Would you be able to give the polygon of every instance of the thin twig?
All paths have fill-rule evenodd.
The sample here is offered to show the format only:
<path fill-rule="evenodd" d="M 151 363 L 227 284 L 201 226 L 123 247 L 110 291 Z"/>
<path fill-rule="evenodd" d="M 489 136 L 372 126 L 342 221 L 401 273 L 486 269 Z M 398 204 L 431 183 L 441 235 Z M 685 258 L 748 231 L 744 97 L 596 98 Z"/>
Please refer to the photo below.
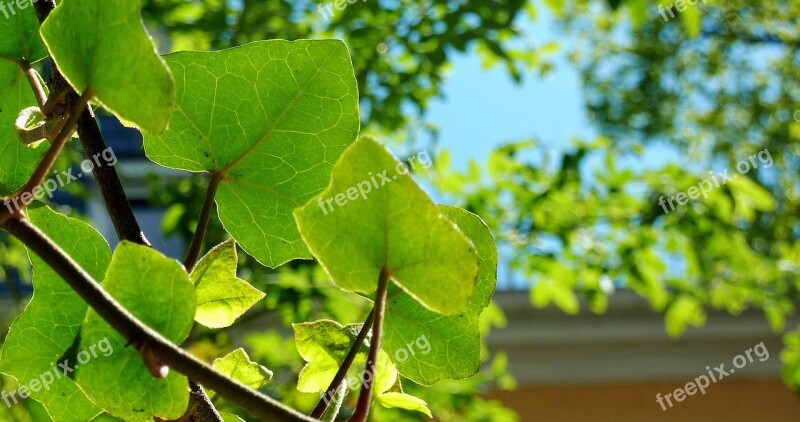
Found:
<path fill-rule="evenodd" d="M 213 172 L 210 180 L 198 220 L 194 235 L 183 264 L 187 272 L 191 272 L 199 257 L 212 211 L 216 193 L 220 183 L 224 177 L 223 173 Z"/>
<path fill-rule="evenodd" d="M 365 422 L 369 415 L 373 389 L 375 383 L 377 362 L 379 356 L 386 302 L 389 280 L 392 274 L 384 267 L 381 271 L 376 296 L 374 308 L 375 314 L 375 319 L 372 331 L 372 338 L 367 363 L 367 372 L 372 375 L 369 380 L 365 380 L 359 396 L 355 412 L 349 421 L 352 422 Z"/>
<path fill-rule="evenodd" d="M 43 110 L 46 102 L 47 102 L 47 95 L 36 72 L 28 61 L 22 61 L 20 65 L 24 72 L 27 78 L 36 97 L 37 102 L 40 110 Z"/>
<path fill-rule="evenodd" d="M 146 350 L 149 354 L 157 357 L 158 361 L 204 386 L 215 391 L 221 396 L 258 416 L 264 420 L 301 421 L 310 422 L 314 420 L 257 391 L 250 388 L 216 371 L 207 364 L 172 343 L 157 332 L 145 325 L 117 302 L 82 268 L 54 242 L 25 218 L 14 217 L 3 223 L 2 227 L 21 241 L 49 265 L 57 273 L 110 325 L 138 350 Z"/>
<path fill-rule="evenodd" d="M 80 115 L 86 107 L 93 94 L 91 90 L 87 90 L 78 100 L 74 105 L 66 122 L 54 139 L 48 150 L 42 158 L 30 178 L 17 194 L 4 200 L 4 207 L 0 208 L 0 223 L 4 222 L 23 210 L 26 206 L 30 204 L 37 195 L 41 186 L 74 130 Z"/>
<path fill-rule="evenodd" d="M 375 308 L 373 307 L 366 319 L 360 331 L 330 384 L 324 395 L 320 400 L 310 415 L 313 418 L 318 419 L 322 417 L 326 409 L 330 403 L 330 398 L 334 397 L 340 385 L 345 378 L 349 369 L 362 346 L 366 337 L 373 325 L 375 317 Z"/>

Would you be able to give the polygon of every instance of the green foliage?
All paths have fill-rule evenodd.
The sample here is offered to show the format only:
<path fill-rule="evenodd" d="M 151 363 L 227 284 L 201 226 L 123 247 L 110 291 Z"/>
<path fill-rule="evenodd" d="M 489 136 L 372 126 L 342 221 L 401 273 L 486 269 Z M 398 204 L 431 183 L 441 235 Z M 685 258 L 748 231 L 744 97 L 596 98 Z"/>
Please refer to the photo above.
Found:
<path fill-rule="evenodd" d="M 480 353 L 479 317 L 493 295 L 497 281 L 498 257 L 494 239 L 483 221 L 475 215 L 461 209 L 450 207 L 441 207 L 443 214 L 452 221 L 472 240 L 480 260 L 480 268 L 476 286 L 465 311 L 455 315 L 444 316 L 426 309 L 409 294 L 399 289 L 391 292 L 386 311 L 384 349 L 392 353 L 398 368 L 403 375 L 420 384 L 429 385 L 444 379 L 461 379 L 469 377 L 478 372 L 481 360 Z"/>
<path fill-rule="evenodd" d="M 478 260 L 471 242 L 442 213 L 408 174 L 408 169 L 400 163 L 382 146 L 369 138 L 362 138 L 346 151 L 335 167 L 328 188 L 295 212 L 299 230 L 312 252 L 337 285 L 344 289 L 368 294 L 375 291 L 378 277 L 382 270 L 387 270 L 396 284 L 430 310 L 448 315 L 460 312 L 466 308 L 474 290 L 478 271 Z"/>
<path fill-rule="evenodd" d="M 61 359 L 74 343 L 86 316 L 88 306 L 62 279 L 37 256 L 31 253 L 30 257 L 34 268 L 33 282 L 36 294 L 22 315 L 13 324 L 6 339 L 0 364 L 0 371 L 14 377 L 22 383 L 26 384 L 53 370 L 52 364 L 65 362 Z M 102 279 L 111 260 L 111 253 L 106 242 L 100 234 L 86 224 L 58 213 L 44 206 L 27 209 L 30 220 L 73 257 L 92 276 Z M 63 373 L 50 384 L 50 388 L 32 392 L 31 396 L 45 406 L 50 415 L 66 422 L 84 422 L 98 415 L 102 411 L 84 393 L 72 378 L 63 375 L 64 370 L 58 369 Z M 67 362 L 70 367 L 75 363 Z"/>
<path fill-rule="evenodd" d="M 251 361 L 244 349 L 240 348 L 223 357 L 214 361 L 213 367 L 221 373 L 239 381 L 244 384 L 254 389 L 259 389 L 270 381 L 273 375 L 272 371 L 255 362 Z"/>
<path fill-rule="evenodd" d="M 521 80 L 525 69 L 531 62 L 546 69 L 550 62 L 538 55 L 534 47 L 510 42 L 523 40 L 527 42 L 526 34 L 515 25 L 534 4 L 524 0 L 467 0 L 454 3 L 446 0 L 361 1 L 348 4 L 344 10 L 338 10 L 333 2 L 322 1 L 292 2 L 281 0 L 265 0 L 240 2 L 212 0 L 148 0 L 143 2 L 143 14 L 147 22 L 169 34 L 169 41 L 162 46 L 165 50 L 203 50 L 227 48 L 265 39 L 299 39 L 337 36 L 345 42 L 352 54 L 364 119 L 378 131 L 400 131 L 424 114 L 433 100 L 441 95 L 441 89 L 453 57 L 476 50 L 489 62 L 503 65 L 516 80 Z"/>
<path fill-rule="evenodd" d="M 36 98 L 29 88 L 22 66 L 23 61 L 31 63 L 38 61 L 46 56 L 47 52 L 38 34 L 38 23 L 33 7 L 21 11 L 10 19 L 0 19 L 0 36 L 3 40 L 0 50 L 0 195 L 11 193 L 22 186 L 34 169 L 45 149 L 41 148 L 36 149 L 28 148 L 16 141 L 14 126 L 18 113 L 25 108 L 36 105 Z"/>
<path fill-rule="evenodd" d="M 325 392 L 332 381 L 341 363 L 351 348 L 356 337 L 363 325 L 355 324 L 344 326 L 334 321 L 322 320 L 318 321 L 293 325 L 298 353 L 308 362 L 299 375 L 298 390 L 310 393 Z M 375 393 L 380 394 L 390 390 L 397 380 L 397 371 L 390 358 L 385 352 L 380 352 L 376 369 L 376 382 Z M 369 344 L 366 340 L 358 353 L 348 373 L 348 379 L 361 382 L 368 377 L 363 375 Z"/>
<path fill-rule="evenodd" d="M 9 191 L 25 183 L 48 143 L 40 142 L 42 150 L 22 146 L 13 136 L 13 124 L 20 112 L 24 140 L 42 141 L 44 132 L 73 110 L 58 110 L 58 117 L 50 116 L 27 89 L 42 84 L 37 73 L 24 74 L 29 64 L 47 55 L 77 93 L 87 93 L 118 117 L 142 131 L 148 157 L 162 166 L 211 175 L 206 209 L 218 204 L 219 220 L 210 222 L 218 236 L 233 236 L 209 251 L 188 274 L 184 266 L 148 246 L 121 241 L 112 255 L 105 240 L 89 226 L 44 206 L 29 207 L 23 216 L 53 240 L 50 263 L 76 261 L 124 310 L 174 344 L 188 343 L 192 351 L 211 361 L 215 370 L 254 389 L 271 389 L 272 372 L 240 348 L 224 354 L 231 346 L 212 330 L 232 326 L 248 311 L 275 305 L 308 318 L 312 308 L 280 303 L 288 289 L 269 297 L 260 290 L 276 290 L 256 276 L 276 273 L 253 264 L 256 260 L 272 268 L 315 254 L 333 280 L 318 277 L 315 291 L 325 290 L 326 311 L 348 320 L 362 313 L 383 269 L 389 273 L 394 284 L 386 325 L 385 350 L 422 346 L 419 340 L 410 346 L 404 318 L 427 326 L 428 348 L 408 359 L 380 350 L 373 398 L 387 410 L 433 417 L 426 401 L 404 391 L 396 361 L 409 379 L 427 383 L 477 374 L 481 360 L 480 314 L 488 305 L 496 283 L 497 253 L 493 238 L 480 218 L 464 211 L 436 205 L 408 174 L 409 170 L 373 139 L 356 140 L 360 128 L 358 88 L 348 50 L 342 42 L 332 40 L 262 41 L 215 52 L 178 52 L 160 58 L 141 21 L 138 0 L 124 0 L 111 7 L 92 1 L 63 0 L 38 29 L 33 8 L 0 25 L 0 33 L 18 44 L 0 50 L 2 108 L 4 166 L 0 186 Z M 99 311 L 86 304 L 58 274 L 81 274 L 70 264 L 56 272 L 31 252 L 35 297 L 10 329 L 0 361 L 0 371 L 26 384 L 19 389 L 44 406 L 29 405 L 31 417 L 59 421 L 179 419 L 189 408 L 189 378 L 197 374 L 172 372 L 144 340 L 123 337 L 108 320 L 118 309 Z M 295 349 L 308 363 L 299 372 L 297 390 L 314 394 L 326 389 L 351 346 L 358 352 L 336 402 L 325 418 L 331 421 L 366 379 L 370 331 L 364 344 L 352 344 L 363 325 L 345 325 L 324 319 L 295 325 L 296 345 L 272 337 L 287 348 L 282 354 L 287 366 Z M 345 191 L 348 198 L 365 177 L 374 185 L 371 195 L 326 217 L 317 210 L 317 198 Z M 297 268 L 321 276 L 312 266 L 294 263 L 282 269 L 284 285 L 308 292 L 309 288 L 291 277 Z M 254 280 L 252 284 L 238 277 L 237 242 L 250 254 L 244 274 Z M 222 400 L 225 420 L 241 420 L 248 409 L 235 409 Z M 388 186 L 378 186 L 375 176 L 388 174 Z M 55 108 L 73 106 L 58 102 L 66 87 L 59 87 Z M 426 375 L 422 368 L 442 366 Z M 354 226 L 362 230 L 358 237 L 352 236 Z M 65 275 L 72 285 L 81 283 Z"/>
<path fill-rule="evenodd" d="M 99 405 L 111 413 L 130 421 L 150 421 L 154 415 L 167 419 L 177 419 L 185 412 L 188 402 L 188 380 L 182 375 L 172 371 L 163 378 L 154 378 L 151 374 L 153 365 L 158 365 L 157 361 L 145 362 L 135 348 L 127 347 L 128 341 L 104 321 L 95 311 L 90 309 L 81 331 L 80 350 L 87 350 L 105 340 L 113 351 L 109 356 L 95 359 L 77 371 L 77 380 L 83 390 Z M 196 308 L 194 289 L 187 274 L 177 262 L 148 247 L 122 242 L 115 251 L 103 285 L 104 289 L 136 317 L 171 341 L 178 344 L 185 340 L 191 330 Z M 158 296 L 150 294 L 150 286 L 158 286 L 161 292 Z"/>
<path fill-rule="evenodd" d="M 139 0 L 117 0 L 111 8 L 104 1 L 63 0 L 42 25 L 41 34 L 53 60 L 66 78 L 79 94 L 89 91 L 110 111 L 124 121 L 129 122 L 147 133 L 158 133 L 165 130 L 175 103 L 175 91 L 173 79 L 163 61 L 157 54 L 152 41 L 144 29 L 139 12 Z"/>
<path fill-rule="evenodd" d="M 220 218 L 226 228 L 245 250 L 265 265 L 275 267 L 291 259 L 311 257 L 297 232 L 291 213 L 300 204 L 304 203 L 326 185 L 331 167 L 343 150 L 354 140 L 359 128 L 356 86 L 347 50 L 341 42 L 329 41 L 266 41 L 213 53 L 183 52 L 166 56 L 167 61 L 177 80 L 178 102 L 167 132 L 157 137 L 145 136 L 145 146 L 148 157 L 161 165 L 191 171 L 206 171 L 220 174 L 222 179 L 217 196 Z"/>
<path fill-rule="evenodd" d="M 236 276 L 238 258 L 234 240 L 229 240 L 213 249 L 197 263 L 190 275 L 191 280 L 195 287 L 197 302 L 197 308 L 195 318 L 197 322 L 211 328 L 223 328 L 232 325 L 237 319 L 266 295 Z"/>

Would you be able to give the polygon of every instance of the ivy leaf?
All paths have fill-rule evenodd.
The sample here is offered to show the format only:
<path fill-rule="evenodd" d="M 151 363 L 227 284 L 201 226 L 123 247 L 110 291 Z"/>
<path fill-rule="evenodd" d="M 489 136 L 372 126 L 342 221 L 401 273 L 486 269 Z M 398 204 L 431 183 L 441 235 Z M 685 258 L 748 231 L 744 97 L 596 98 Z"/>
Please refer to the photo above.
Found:
<path fill-rule="evenodd" d="M 359 129 L 357 87 L 349 54 L 343 43 L 334 40 L 289 42 L 277 40 L 257 42 L 218 52 L 180 52 L 164 57 L 177 78 L 178 102 L 168 131 L 159 137 L 145 137 L 145 149 L 149 158 L 163 166 L 197 172 L 212 172 L 223 176 L 216 197 L 220 219 L 228 231 L 248 253 L 267 266 L 276 267 L 292 259 L 311 258 L 295 227 L 292 211 L 324 188 L 329 179 L 331 168 L 344 149 L 354 141 Z"/>
<path fill-rule="evenodd" d="M 426 415 L 430 418 L 432 418 L 432 414 L 425 401 L 417 397 L 399 392 L 387 392 L 378 396 L 377 401 L 383 406 L 389 408 L 397 408 L 420 412 Z"/>
<path fill-rule="evenodd" d="M 442 212 L 408 174 L 407 168 L 396 160 L 387 149 L 370 138 L 362 138 L 346 151 L 334 168 L 330 187 L 295 212 L 298 228 L 309 247 L 336 284 L 343 289 L 369 294 L 376 290 L 379 275 L 384 266 L 388 269 L 395 283 L 430 310 L 443 314 L 456 314 L 467 308 L 475 286 L 479 263 L 471 242 Z"/>
<path fill-rule="evenodd" d="M 5 341 L 0 367 L 1 372 L 13 376 L 30 389 L 32 398 L 44 405 L 50 415 L 63 422 L 85 422 L 100 414 L 102 410 L 90 401 L 73 380 L 62 373 L 53 373 L 53 364 L 65 363 L 62 358 L 74 343 L 89 306 L 48 265 L 33 253 L 29 253 L 33 268 L 34 296 L 22 315 L 14 322 Z M 111 259 L 111 252 L 105 240 L 99 233 L 83 222 L 65 216 L 41 205 L 27 207 L 28 218 L 66 252 L 91 275 L 101 280 Z M 38 391 L 33 391 L 31 380 L 48 381 L 48 388 L 44 388 L 43 382 Z"/>
<path fill-rule="evenodd" d="M 299 372 L 298 391 L 308 393 L 316 393 L 326 391 L 355 340 L 363 324 L 353 324 L 344 326 L 334 321 L 324 320 L 307 323 L 293 324 L 295 339 L 298 352 L 308 364 Z M 397 379 L 397 370 L 386 353 L 381 350 L 376 367 L 376 376 L 374 392 L 380 394 L 391 389 Z M 350 389 L 358 389 L 367 376 L 365 372 L 370 336 L 367 336 L 355 358 L 345 381 Z"/>
<path fill-rule="evenodd" d="M 112 414 L 128 421 L 144 421 L 152 419 L 153 415 L 166 419 L 178 419 L 188 406 L 189 388 L 187 379 L 172 370 L 166 378 L 158 379 L 153 377 L 135 348 L 126 346 L 128 342 L 110 326 L 94 311 L 90 309 L 82 329 L 80 346 L 82 350 L 89 350 L 102 342 L 107 342 L 113 351 L 108 357 L 92 360 L 77 371 L 77 381 L 92 400 Z M 179 344 L 187 337 L 192 326 L 195 312 L 195 293 L 188 276 L 179 263 L 150 248 L 123 241 L 115 251 L 103 285 L 104 289 L 136 317 L 174 343 Z"/>
<path fill-rule="evenodd" d="M 38 104 L 20 64 L 23 60 L 35 62 L 46 56 L 47 52 L 40 38 L 38 21 L 33 7 L 28 7 L 5 19 L 0 19 L 0 37 L 3 41 L 0 45 L 0 195 L 9 195 L 22 186 L 33 171 L 47 148 L 43 147 L 36 149 L 27 148 L 15 139 L 14 124 L 20 111 Z"/>
<path fill-rule="evenodd" d="M 196 287 L 197 305 L 195 320 L 199 323 L 211 328 L 223 328 L 229 326 L 256 303 L 265 297 L 264 293 L 256 289 L 244 280 L 237 278 L 236 273 L 238 261 L 235 241 L 231 239 L 214 248 L 197 263 L 190 276 Z"/>
<path fill-rule="evenodd" d="M 443 379 L 461 379 L 469 377 L 478 372 L 480 365 L 480 348 L 479 315 L 488 305 L 496 287 L 497 279 L 498 254 L 495 242 L 487 226 L 478 216 L 458 208 L 442 206 L 441 211 L 460 228 L 473 241 L 480 260 L 480 270 L 476 288 L 465 311 L 457 315 L 443 316 L 426 309 L 406 293 L 399 291 L 388 300 L 384 328 L 383 348 L 392 352 L 393 361 L 402 375 L 420 384 L 429 385 Z"/>
<path fill-rule="evenodd" d="M 273 375 L 272 371 L 261 365 L 255 362 L 251 361 L 244 349 L 240 348 L 223 357 L 214 361 L 213 367 L 221 373 L 242 383 L 254 389 L 258 389 L 270 381 Z"/>
<path fill-rule="evenodd" d="M 79 94 L 91 89 L 98 101 L 116 116 L 148 133 L 159 133 L 165 130 L 175 103 L 175 88 L 173 79 L 163 60 L 158 55 L 152 40 L 145 30 L 139 14 L 140 0 L 115 0 L 112 7 L 104 0 L 62 0 L 41 27 L 41 34 L 52 58 L 66 79 Z"/>
<path fill-rule="evenodd" d="M 43 43 L 39 34 L 39 22 L 33 5 L 28 4 L 29 7 L 23 8 L 16 8 L 15 13 L 0 20 L 0 36 L 4 40 L 0 47 L 0 62 L 7 61 L 17 63 L 24 60 L 33 63 L 43 58 L 47 55 L 47 51 Z"/>

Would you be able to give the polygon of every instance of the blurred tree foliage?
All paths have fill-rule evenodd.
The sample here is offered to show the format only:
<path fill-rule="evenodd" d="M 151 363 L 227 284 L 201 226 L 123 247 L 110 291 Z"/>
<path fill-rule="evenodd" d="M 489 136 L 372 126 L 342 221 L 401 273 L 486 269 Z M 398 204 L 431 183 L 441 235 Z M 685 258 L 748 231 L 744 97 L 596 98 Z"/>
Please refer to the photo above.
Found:
<path fill-rule="evenodd" d="M 508 41 L 519 37 L 522 33 L 515 27 L 515 21 L 534 9 L 526 0 L 367 0 L 363 1 L 331 0 L 245 0 L 235 1 L 213 0 L 144 0 L 143 14 L 150 27 L 164 35 L 161 51 L 193 49 L 203 50 L 224 48 L 264 39 L 294 39 L 335 37 L 344 40 L 350 49 L 359 84 L 362 112 L 365 121 L 387 131 L 402 129 L 414 118 L 425 112 L 431 99 L 439 96 L 443 76 L 448 67 L 448 57 L 474 46 L 484 52 L 488 60 L 504 64 L 515 79 L 520 80 L 524 70 L 534 58 L 533 49 L 523 48 L 512 49 Z"/>
<path fill-rule="evenodd" d="M 535 140 L 505 145 L 490 156 L 486 170 L 475 164 L 468 172 L 452 173 L 443 159 L 433 180 L 456 202 L 491 220 L 489 225 L 502 234 L 512 269 L 532 283 L 531 299 L 538 306 L 557 305 L 567 313 L 579 313 L 581 295 L 591 311 L 602 313 L 615 286 L 629 288 L 648 299 L 655 310 L 665 313 L 667 333 L 678 337 L 690 326 L 704 325 L 708 308 L 724 310 L 735 315 L 750 307 L 761 308 L 775 332 L 785 333 L 788 317 L 796 314 L 800 284 L 800 188 L 798 184 L 800 143 L 800 69 L 800 3 L 790 0 L 769 2 L 718 1 L 698 2 L 683 12 L 660 14 L 659 3 L 642 0 L 612 1 L 547 1 L 569 46 L 569 59 L 581 71 L 589 119 L 601 136 L 591 142 L 577 141 L 572 149 L 558 152 Z M 710 171 L 738 174 L 737 165 L 751 170 L 674 210 L 659 203 L 712 178 Z M 800 389 L 800 330 L 785 334 L 785 381 Z M 667 152 L 676 152 L 685 161 L 656 168 L 645 160 Z M 753 156 L 762 151 L 763 162 Z"/>
<path fill-rule="evenodd" d="M 159 40 L 162 51 L 222 48 L 268 38 L 342 38 L 350 47 L 360 87 L 364 126 L 394 134 L 423 119 L 429 102 L 441 94 L 441 85 L 453 54 L 478 50 L 487 65 L 502 64 L 514 79 L 550 70 L 552 45 L 533 45 L 515 25 L 546 6 L 556 19 L 568 56 L 582 76 L 587 110 L 598 138 L 577 141 L 566 151 L 553 150 L 543 139 L 514 142 L 497 149 L 485 163 L 475 163 L 466 171 L 454 171 L 445 152 L 426 175 L 449 202 L 466 207 L 487 219 L 514 274 L 531 283 L 531 301 L 537 306 L 555 305 L 575 315 L 584 303 L 591 312 L 602 313 L 615 288 L 629 288 L 648 299 L 655 310 L 665 313 L 667 332 L 674 336 L 705 322 L 707 308 L 721 309 L 735 315 L 752 306 L 761 309 L 776 332 L 787 332 L 787 318 L 797 313 L 800 265 L 800 162 L 800 69 L 800 3 L 793 0 L 748 3 L 742 0 L 708 0 L 664 20 L 657 5 L 670 6 L 671 1 L 623 0 L 366 0 L 337 10 L 335 1 L 227 0 L 143 0 L 145 19 Z M 318 397 L 301 394 L 292 387 L 302 363 L 294 348 L 290 331 L 264 330 L 263 316 L 279 325 L 325 317 L 349 324 L 365 314 L 364 303 L 344 302 L 314 265 L 295 262 L 278 272 L 261 267 L 242 253 L 241 275 L 268 294 L 260 309 L 244 318 L 229 336 L 194 332 L 192 351 L 211 360 L 232 349 L 234 338 L 243 338 L 252 355 L 277 373 L 269 392 L 300 408 L 312 408 Z M 491 387 L 513 388 L 502 354 L 488 356 L 486 370 L 465 384 L 440 383 L 422 392 L 407 382 L 402 387 L 424 398 L 442 421 L 515 420 L 513 413 L 474 395 Z M 152 179 L 152 201 L 169 209 L 162 227 L 167 233 L 189 239 L 206 185 L 200 177 L 176 182 Z M 766 149 L 773 164 L 768 166 L 756 159 L 758 167 L 701 197 L 666 213 L 658 201 L 697 186 L 712 170 L 736 172 L 736 164 Z M 788 383 L 800 387 L 800 332 L 786 333 L 785 374 Z M 676 151 L 686 161 L 655 168 L 642 161 L 664 151 Z M 482 331 L 504 324 L 502 312 L 494 305 L 485 312 Z M 222 241 L 223 232 L 214 218 L 207 242 Z M 396 412 L 380 408 L 375 420 L 399 420 Z M 404 412 L 402 419 L 418 417 Z"/>

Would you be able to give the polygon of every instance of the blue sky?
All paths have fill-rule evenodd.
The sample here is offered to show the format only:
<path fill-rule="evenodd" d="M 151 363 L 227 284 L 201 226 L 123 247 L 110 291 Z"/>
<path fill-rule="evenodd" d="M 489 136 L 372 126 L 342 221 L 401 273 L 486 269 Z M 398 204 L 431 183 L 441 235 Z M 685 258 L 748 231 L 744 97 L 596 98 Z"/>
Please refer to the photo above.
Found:
<path fill-rule="evenodd" d="M 482 59 L 474 50 L 453 58 L 453 69 L 446 79 L 443 90 L 444 98 L 433 102 L 426 118 L 441 128 L 440 146 L 452 152 L 454 167 L 463 169 L 472 158 L 482 164 L 490 152 L 503 143 L 533 138 L 539 139 L 544 145 L 559 149 L 568 147 L 570 138 L 577 136 L 588 138 L 593 136 L 584 108 L 579 76 L 578 72 L 562 58 L 558 59 L 556 69 L 543 79 L 534 71 L 526 72 L 522 85 L 516 84 L 502 65 L 487 70 L 481 66 Z M 530 22 L 526 16 L 519 19 L 519 24 L 536 45 L 543 45 L 550 41 L 559 40 L 554 35 L 552 19 L 542 10 L 536 23 Z"/>

